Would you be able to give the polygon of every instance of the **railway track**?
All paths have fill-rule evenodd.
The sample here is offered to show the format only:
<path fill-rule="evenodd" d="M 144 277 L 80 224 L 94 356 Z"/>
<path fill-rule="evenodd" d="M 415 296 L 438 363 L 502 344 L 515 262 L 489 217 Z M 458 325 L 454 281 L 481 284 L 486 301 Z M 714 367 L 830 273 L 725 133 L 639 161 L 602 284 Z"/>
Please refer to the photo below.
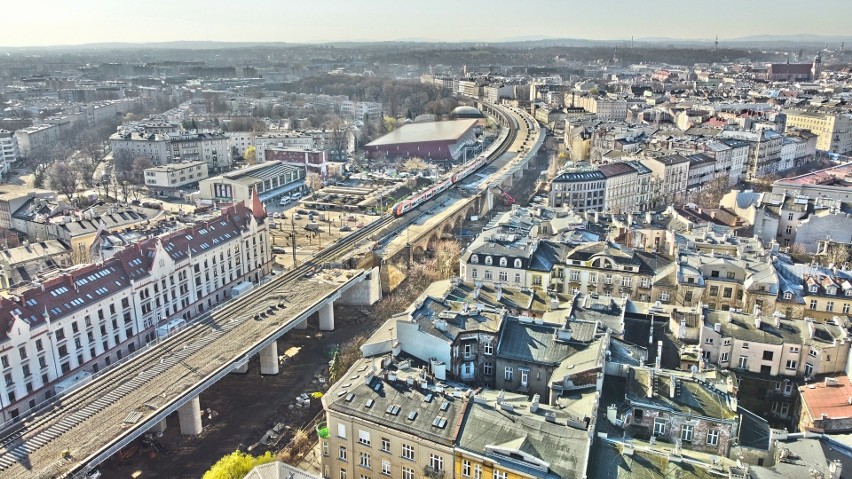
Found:
<path fill-rule="evenodd" d="M 67 477 L 72 472 L 88 465 L 71 462 L 60 456 L 48 464 L 31 464 L 29 458 L 35 452 L 48 446 L 59 437 L 67 433 L 101 411 L 125 397 L 138 392 L 161 373 L 213 342 L 238 325 L 259 315 L 271 314 L 287 307 L 287 286 L 322 268 L 323 263 L 332 262 L 371 239 L 371 235 L 383 229 L 398 218 L 386 213 L 375 221 L 330 245 L 315 255 L 310 260 L 254 289 L 250 293 L 235 299 L 198 317 L 192 324 L 161 342 L 148 346 L 133 358 L 101 374 L 91 382 L 65 395 L 56 397 L 53 403 L 40 413 L 24 419 L 17 427 L 4 432 L 0 440 L 0 476 L 11 473 L 10 469 L 18 465 L 25 467 L 33 477 Z M 507 115 L 515 126 L 504 141 L 491 155 L 493 160 L 504 154 L 513 143 L 517 135 L 517 122 L 511 115 Z M 156 409 L 159 405 L 151 405 L 151 409 Z"/>

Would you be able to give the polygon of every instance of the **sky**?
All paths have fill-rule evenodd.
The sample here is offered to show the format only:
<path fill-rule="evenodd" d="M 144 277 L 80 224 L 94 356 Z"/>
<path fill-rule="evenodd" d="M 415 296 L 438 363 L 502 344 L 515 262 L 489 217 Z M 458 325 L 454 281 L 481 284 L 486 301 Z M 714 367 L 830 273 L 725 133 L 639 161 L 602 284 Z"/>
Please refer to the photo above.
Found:
<path fill-rule="evenodd" d="M 829 36 L 852 36 L 852 0 L 773 0 L 769 2 L 750 0 L 317 0 L 5 0 L 0 11 L 0 46 L 36 46 L 115 42 L 212 41 L 290 42 L 421 40 L 490 42 L 532 37 L 573 38 L 608 40 L 651 37 L 709 39 L 718 34 L 721 39 L 764 34 L 815 34 Z"/>

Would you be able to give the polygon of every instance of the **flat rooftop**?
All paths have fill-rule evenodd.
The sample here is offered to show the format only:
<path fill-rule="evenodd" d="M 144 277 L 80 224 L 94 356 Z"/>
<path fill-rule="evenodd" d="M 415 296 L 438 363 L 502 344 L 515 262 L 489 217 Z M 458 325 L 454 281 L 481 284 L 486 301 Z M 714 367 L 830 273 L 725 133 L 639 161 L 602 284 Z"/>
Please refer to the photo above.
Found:
<path fill-rule="evenodd" d="M 456 141 L 477 123 L 476 119 L 459 120 L 422 123 L 413 123 L 404 125 L 366 145 L 367 146 L 377 146 L 412 143 L 423 142 L 446 141 Z"/>
<path fill-rule="evenodd" d="M 818 421 L 824 413 L 829 419 L 840 419 L 852 417 L 852 407 L 849 403 L 849 399 L 852 395 L 852 387 L 849 377 L 842 375 L 835 378 L 836 383 L 829 384 L 825 381 L 815 382 L 799 387 L 803 405 L 809 411 L 812 418 Z"/>

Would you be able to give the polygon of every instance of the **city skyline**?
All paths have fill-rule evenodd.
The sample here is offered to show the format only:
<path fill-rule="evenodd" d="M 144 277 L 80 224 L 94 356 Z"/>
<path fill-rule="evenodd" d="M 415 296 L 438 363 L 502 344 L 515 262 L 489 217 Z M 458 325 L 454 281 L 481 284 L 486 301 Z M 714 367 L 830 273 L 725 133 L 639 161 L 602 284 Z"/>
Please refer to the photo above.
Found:
<path fill-rule="evenodd" d="M 814 15 L 791 15 L 800 4 L 791 0 L 779 0 L 770 10 L 757 4 L 723 0 L 715 3 L 712 11 L 684 11 L 682 1 L 661 0 L 623 16 L 611 15 L 627 4 L 620 0 L 605 0 L 592 4 L 553 3 L 542 0 L 533 0 L 522 5 L 504 0 L 489 3 L 487 10 L 477 3 L 456 3 L 443 0 L 433 1 L 427 11 L 385 0 L 373 0 L 368 6 L 335 0 L 318 3 L 274 2 L 270 0 L 256 0 L 241 4 L 239 9 L 221 0 L 171 2 L 152 0 L 143 5 L 99 0 L 82 0 L 72 3 L 59 0 L 47 0 L 35 3 L 18 2 L 5 7 L 4 14 L 17 21 L 6 23 L 0 42 L 3 47 L 53 46 L 101 43 L 148 43 L 184 41 L 321 43 L 348 41 L 385 41 L 494 42 L 546 38 L 566 38 L 596 40 L 662 39 L 711 40 L 718 35 L 721 40 L 767 35 L 798 36 L 803 34 L 827 37 L 850 37 L 849 27 L 843 23 L 852 13 L 852 4 L 838 0 L 815 1 Z"/>

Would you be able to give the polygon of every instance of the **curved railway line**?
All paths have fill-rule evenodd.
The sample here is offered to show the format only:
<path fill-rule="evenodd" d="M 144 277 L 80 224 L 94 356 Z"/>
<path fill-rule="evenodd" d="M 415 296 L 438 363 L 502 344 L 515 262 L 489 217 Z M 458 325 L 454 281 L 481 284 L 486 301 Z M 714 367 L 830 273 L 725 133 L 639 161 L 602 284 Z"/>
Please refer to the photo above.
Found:
<path fill-rule="evenodd" d="M 65 395 L 57 396 L 54 403 L 40 413 L 24 419 L 11 432 L 6 431 L 0 440 L 0 477 L 81 477 L 116 451 L 118 446 L 128 443 L 145 432 L 144 422 L 137 424 L 131 420 L 132 411 L 113 412 L 110 419 L 130 413 L 124 421 L 130 424 L 118 434 L 98 442 L 96 437 L 78 437 L 74 440 L 86 444 L 93 453 L 86 457 L 70 457 L 65 450 L 57 451 L 55 456 L 42 450 L 73 429 L 131 394 L 151 394 L 143 389 L 166 370 L 184 364 L 188 370 L 187 381 L 166 386 L 166 391 L 172 388 L 190 386 L 177 397 L 157 404 L 155 396 L 145 404 L 150 410 L 146 422 L 159 415 L 155 413 L 173 405 L 200 387 L 206 388 L 212 375 L 196 373 L 189 361 L 190 357 L 218 339 L 234 341 L 223 337 L 227 332 L 253 319 L 259 323 L 286 309 L 297 311 L 292 303 L 296 299 L 288 287 L 323 267 L 323 263 L 331 262 L 370 241 L 370 236 L 399 219 L 390 214 L 386 214 L 371 223 L 323 249 L 308 261 L 256 287 L 250 292 L 207 312 L 185 328 L 158 343 L 149 344 L 132 358 L 103 372 L 90 382 Z M 513 125 L 504 141 L 489 154 L 489 161 L 498 158 L 508 150 L 515 140 L 518 128 L 518 119 L 501 112 Z M 224 362 L 217 372 L 236 362 L 232 355 L 228 358 L 214 358 Z M 37 450 L 51 458 L 41 458 L 36 465 L 30 458 Z M 281 325 L 271 335 L 276 335 L 294 321 Z M 243 345 L 235 348 L 230 354 L 245 350 Z"/>

